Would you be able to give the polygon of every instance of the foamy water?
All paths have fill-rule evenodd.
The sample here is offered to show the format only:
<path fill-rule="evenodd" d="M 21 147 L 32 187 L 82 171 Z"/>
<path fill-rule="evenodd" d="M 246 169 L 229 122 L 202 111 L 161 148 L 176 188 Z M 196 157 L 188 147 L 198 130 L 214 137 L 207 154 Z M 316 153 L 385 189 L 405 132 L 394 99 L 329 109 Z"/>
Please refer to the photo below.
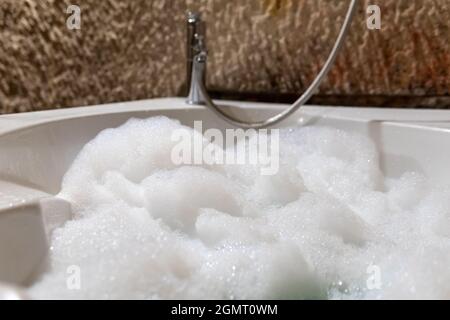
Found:
<path fill-rule="evenodd" d="M 361 136 L 333 129 L 312 127 L 281 131 L 280 168 L 275 176 L 261 176 L 258 166 L 174 166 L 171 160 L 171 133 L 181 126 L 177 122 L 162 117 L 143 120 L 131 120 L 119 128 L 105 130 L 85 146 L 65 176 L 60 196 L 74 204 L 75 219 L 53 233 L 49 271 L 28 291 L 33 298 L 130 299 L 203 298 L 213 299 L 342 298 L 373 299 L 450 298 L 450 189 L 433 190 L 424 177 L 416 173 L 406 173 L 399 179 L 386 179 L 379 168 L 378 154 L 372 142 Z M 80 290 L 68 290 L 68 266 L 78 266 L 80 273 Z"/>

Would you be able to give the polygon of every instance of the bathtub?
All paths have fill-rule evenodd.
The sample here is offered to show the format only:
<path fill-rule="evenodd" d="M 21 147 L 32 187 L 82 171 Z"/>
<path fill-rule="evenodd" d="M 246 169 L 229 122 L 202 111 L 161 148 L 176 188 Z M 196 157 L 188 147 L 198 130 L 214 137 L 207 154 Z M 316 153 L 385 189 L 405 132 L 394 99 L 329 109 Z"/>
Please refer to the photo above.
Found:
<path fill-rule="evenodd" d="M 132 102 L 0 116 L 0 284 L 0 297 L 17 296 L 11 286 L 24 287 L 32 284 L 45 265 L 51 232 L 71 218 L 70 204 L 53 196 L 59 192 L 62 177 L 81 148 L 99 132 L 106 128 L 118 126 L 132 117 L 144 118 L 159 115 L 163 115 L 180 120 L 183 124 L 193 126 L 194 120 L 202 120 L 204 129 L 211 128 L 225 129 L 231 127 L 219 119 L 210 111 L 200 106 L 186 105 L 183 98 L 165 98 Z M 387 177 L 398 177 L 406 171 L 418 171 L 426 175 L 433 184 L 440 185 L 450 180 L 450 110 L 413 110 L 306 106 L 282 123 L 282 127 L 297 126 L 324 125 L 359 132 L 374 139 L 380 153 L 380 166 Z M 230 112 L 251 119 L 272 115 L 287 105 L 225 101 L 216 101 L 228 108 Z"/>

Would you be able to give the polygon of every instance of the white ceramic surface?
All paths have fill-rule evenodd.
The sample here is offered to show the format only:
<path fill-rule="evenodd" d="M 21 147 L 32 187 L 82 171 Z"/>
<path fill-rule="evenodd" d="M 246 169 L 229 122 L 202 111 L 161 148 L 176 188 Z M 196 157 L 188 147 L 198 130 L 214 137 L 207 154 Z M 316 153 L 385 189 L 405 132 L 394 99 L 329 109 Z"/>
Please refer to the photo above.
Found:
<path fill-rule="evenodd" d="M 222 129 L 230 127 L 204 107 L 186 105 L 183 98 L 166 98 L 115 104 L 20 114 L 0 116 L 0 282 L 25 286 L 31 283 L 44 264 L 51 231 L 71 218 L 70 204 L 53 196 L 58 193 L 62 177 L 81 148 L 101 130 L 120 125 L 132 117 L 144 118 L 159 115 L 163 115 L 180 120 L 184 124 L 192 126 L 194 120 L 203 120 L 204 129 L 212 127 Z M 450 111 L 440 110 L 412 110 L 307 106 L 303 108 L 280 126 L 325 125 L 363 133 L 374 140 L 381 154 L 380 165 L 385 175 L 393 177 L 400 176 L 403 172 L 412 170 L 424 173 L 436 185 L 450 181 Z M 278 111 L 287 105 L 220 101 L 219 104 L 226 104 L 231 112 L 254 119 L 265 117 Z M 0 296 L 21 296 L 4 286 Z"/>

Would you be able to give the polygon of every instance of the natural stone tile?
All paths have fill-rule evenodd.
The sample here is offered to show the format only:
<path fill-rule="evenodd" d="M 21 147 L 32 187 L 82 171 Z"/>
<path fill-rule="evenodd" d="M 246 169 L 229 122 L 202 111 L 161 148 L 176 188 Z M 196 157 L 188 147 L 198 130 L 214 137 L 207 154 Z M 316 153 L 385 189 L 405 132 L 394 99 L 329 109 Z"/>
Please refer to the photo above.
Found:
<path fill-rule="evenodd" d="M 5 113 L 140 99 L 181 94 L 185 75 L 184 49 L 185 32 L 184 17 L 188 8 L 201 11 L 208 26 L 208 43 L 210 54 L 207 83 L 215 91 L 285 94 L 298 94 L 312 81 L 326 57 L 338 32 L 349 1 L 331 0 L 166 0 L 162 1 L 128 0 L 0 0 L 0 112 Z M 440 97 L 446 106 L 450 90 L 450 62 L 449 37 L 450 5 L 449 0 L 363 0 L 344 48 L 320 92 L 321 96 L 371 96 Z M 379 32 L 366 29 L 366 7 L 369 3 L 380 5 L 382 13 L 382 28 Z M 69 30 L 66 26 L 66 9 L 69 4 L 78 4 L 82 10 L 82 30 Z"/>

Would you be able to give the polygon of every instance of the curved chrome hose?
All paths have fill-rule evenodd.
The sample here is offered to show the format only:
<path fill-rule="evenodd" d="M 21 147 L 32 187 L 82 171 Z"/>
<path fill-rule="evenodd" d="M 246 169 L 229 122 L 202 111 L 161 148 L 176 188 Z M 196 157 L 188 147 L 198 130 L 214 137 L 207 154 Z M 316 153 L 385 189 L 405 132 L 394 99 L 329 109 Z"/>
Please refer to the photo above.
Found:
<path fill-rule="evenodd" d="M 285 110 L 274 116 L 262 121 L 251 122 L 243 121 L 222 111 L 212 100 L 209 96 L 205 87 L 202 77 L 203 72 L 198 72 L 195 74 L 193 79 L 199 87 L 199 89 L 204 99 L 204 104 L 224 120 L 235 126 L 246 128 L 261 128 L 270 126 L 276 124 L 285 119 L 295 112 L 308 101 L 317 89 L 330 70 L 334 62 L 347 34 L 357 6 L 357 0 L 351 0 L 346 16 L 336 41 L 326 61 L 318 75 L 298 100 Z M 204 68 L 206 63 L 206 51 L 201 51 L 194 59 L 194 64 L 202 64 L 199 68 Z"/>

